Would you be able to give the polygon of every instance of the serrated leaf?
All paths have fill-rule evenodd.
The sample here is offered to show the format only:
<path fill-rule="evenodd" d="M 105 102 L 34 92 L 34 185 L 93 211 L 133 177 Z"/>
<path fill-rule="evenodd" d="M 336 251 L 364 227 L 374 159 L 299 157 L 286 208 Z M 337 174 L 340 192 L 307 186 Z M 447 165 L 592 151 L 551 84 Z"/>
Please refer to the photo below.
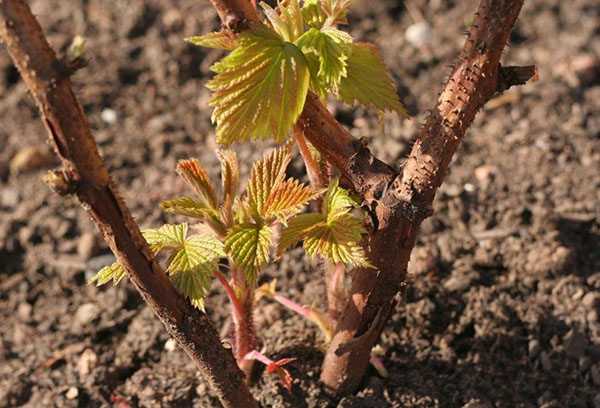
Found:
<path fill-rule="evenodd" d="M 307 253 L 311 258 L 318 255 L 326 259 L 335 264 L 342 263 L 347 265 L 369 267 L 371 266 L 362 248 L 357 241 L 348 238 L 356 235 L 351 226 L 344 224 L 342 219 L 336 219 L 332 222 L 322 223 L 310 229 L 306 234 L 303 245 Z"/>
<path fill-rule="evenodd" d="M 260 4 L 264 11 L 265 15 L 275 30 L 284 41 L 294 42 L 302 35 L 304 26 L 301 10 L 299 6 L 298 0 L 288 0 L 285 2 L 278 0 L 277 11 L 264 2 Z"/>
<path fill-rule="evenodd" d="M 206 206 L 216 211 L 217 209 L 217 195 L 207 173 L 200 164 L 197 159 L 189 159 L 185 160 L 180 160 L 177 165 L 176 171 L 192 189 Z"/>
<path fill-rule="evenodd" d="M 222 187 L 223 193 L 223 201 L 226 201 L 228 197 L 232 203 L 238 193 L 239 183 L 239 166 L 236 152 L 229 150 L 219 150 L 217 155 L 221 164 Z"/>
<path fill-rule="evenodd" d="M 184 41 L 188 42 L 195 45 L 203 47 L 220 49 L 229 50 L 233 50 L 235 47 L 235 41 L 227 33 L 219 31 L 220 32 L 213 32 L 205 35 L 186 38 Z"/>
<path fill-rule="evenodd" d="M 263 265 L 269 261 L 269 247 L 272 241 L 272 229 L 268 226 L 262 226 L 249 223 L 235 225 L 229 232 L 225 240 L 225 250 L 232 258 L 236 266 L 241 267 L 244 271 L 249 282 L 254 284 Z"/>
<path fill-rule="evenodd" d="M 307 185 L 301 184 L 298 180 L 292 179 L 288 179 L 274 188 L 269 196 L 264 209 L 265 218 L 274 216 L 285 222 L 286 218 L 297 213 L 311 200 L 317 197 L 319 193 Z"/>
<path fill-rule="evenodd" d="M 93 277 L 88 281 L 88 285 L 95 282 L 97 287 L 105 284 L 112 280 L 114 285 L 118 284 L 122 278 L 127 275 L 127 270 L 118 260 L 110 265 L 104 267 Z"/>
<path fill-rule="evenodd" d="M 305 0 L 301 9 L 302 16 L 305 23 L 310 27 L 318 29 L 322 28 L 327 18 L 327 16 L 323 10 L 320 6 L 320 0 Z"/>
<path fill-rule="evenodd" d="M 164 201 L 161 202 L 160 207 L 165 211 L 171 213 L 187 216 L 204 220 L 214 216 L 214 210 L 213 210 L 201 202 L 187 196 L 185 197 L 177 197 L 173 199 Z"/>
<path fill-rule="evenodd" d="M 316 74 L 317 80 L 323 83 L 330 92 L 336 93 L 341 79 L 346 76 L 346 60 L 351 49 L 352 39 L 348 34 L 333 28 L 318 30 L 311 27 L 298 41 L 298 46 L 304 53 L 310 61 L 311 57 L 319 59 L 319 67 Z M 311 81 L 311 86 L 314 86 L 314 81 Z M 319 87 L 317 84 L 317 92 Z"/>
<path fill-rule="evenodd" d="M 204 300 L 205 294 L 210 288 L 211 279 L 215 271 L 218 267 L 218 259 L 226 256 L 223 250 L 223 243 L 211 235 L 201 234 L 189 236 L 185 241 L 183 245 L 172 252 L 169 258 L 167 271 L 173 278 L 173 282 L 184 295 L 189 298 L 193 305 L 204 310 Z"/>
<path fill-rule="evenodd" d="M 337 216 L 348 213 L 352 208 L 358 204 L 348 193 L 345 189 L 339 187 L 339 178 L 335 177 L 330 183 L 322 203 L 322 214 L 329 219 L 333 219 Z"/>
<path fill-rule="evenodd" d="M 185 239 L 187 233 L 188 227 L 187 223 L 183 223 L 175 225 L 166 224 L 159 228 L 155 229 L 147 229 L 142 231 L 142 234 L 150 246 L 151 250 L 155 253 L 164 248 L 176 248 L 184 245 Z"/>
<path fill-rule="evenodd" d="M 391 77 L 379 52 L 374 44 L 364 43 L 357 43 L 352 45 L 352 51 L 347 61 L 347 75 L 341 79 L 337 96 L 350 105 L 359 102 L 368 109 L 395 111 L 398 115 L 407 117 L 407 113 L 400 101 Z"/>
<path fill-rule="evenodd" d="M 327 16 L 324 26 L 331 26 L 337 24 L 347 24 L 348 22 L 346 17 L 347 9 L 358 0 L 322 0 L 320 3 L 321 8 Z"/>
<path fill-rule="evenodd" d="M 287 224 L 287 226 L 282 231 L 279 239 L 277 251 L 278 256 L 280 256 L 287 250 L 303 239 L 305 235 L 310 229 L 319 224 L 326 221 L 326 217 L 317 213 L 311 213 L 307 214 L 302 214 L 290 219 Z"/>
<path fill-rule="evenodd" d="M 261 24 L 255 24 L 241 34 L 237 42 L 237 47 L 232 53 L 211 68 L 219 74 L 207 84 L 208 88 L 214 91 L 210 104 L 214 109 L 211 120 L 217 123 L 217 138 L 219 143 L 229 145 L 235 141 L 244 142 L 250 139 L 265 139 L 272 135 L 278 143 L 287 138 L 292 127 L 302 111 L 307 94 L 310 76 L 306 59 L 300 50 L 295 45 L 283 41 L 275 31 Z"/>
<path fill-rule="evenodd" d="M 273 189 L 282 183 L 285 177 L 285 171 L 291 159 L 291 156 L 288 147 L 278 149 L 274 150 L 270 153 L 264 156 L 257 162 L 253 166 L 247 189 L 248 197 L 247 201 L 249 209 L 255 218 L 262 219 L 265 213 L 265 207 Z"/>

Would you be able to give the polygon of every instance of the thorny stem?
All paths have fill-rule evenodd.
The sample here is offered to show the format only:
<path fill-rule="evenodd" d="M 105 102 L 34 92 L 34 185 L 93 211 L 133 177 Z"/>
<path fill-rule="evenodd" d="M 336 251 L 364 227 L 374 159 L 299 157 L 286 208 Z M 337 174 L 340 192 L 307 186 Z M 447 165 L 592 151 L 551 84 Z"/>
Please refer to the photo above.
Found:
<path fill-rule="evenodd" d="M 233 284 L 232 289 L 237 300 L 237 308 L 241 311 L 238 315 L 238 319 L 234 319 L 231 332 L 231 341 L 233 348 L 233 353 L 237 361 L 240 368 L 244 373 L 248 382 L 251 378 L 253 367 L 252 361 L 244 358 L 245 355 L 257 347 L 257 340 L 256 331 L 253 318 L 253 309 L 254 289 L 252 285 L 248 283 L 242 270 L 232 266 L 231 271 Z M 230 265 L 234 265 L 231 261 Z"/>
<path fill-rule="evenodd" d="M 37 104 L 55 151 L 61 159 L 64 170 L 54 172 L 48 179 L 52 187 L 61 194 L 75 194 L 103 235 L 107 243 L 117 258 L 127 269 L 132 282 L 141 295 L 164 325 L 169 334 L 190 357 L 216 392 L 224 406 L 235 408 L 258 407 L 243 380 L 243 376 L 230 352 L 223 347 L 216 331 L 207 316 L 196 309 L 177 291 L 153 256 L 138 227 L 121 197 L 100 155 L 82 108 L 71 87 L 72 64 L 57 59 L 56 55 L 49 45 L 40 26 L 23 0 L 1 0 L 0 5 L 0 36 Z"/>

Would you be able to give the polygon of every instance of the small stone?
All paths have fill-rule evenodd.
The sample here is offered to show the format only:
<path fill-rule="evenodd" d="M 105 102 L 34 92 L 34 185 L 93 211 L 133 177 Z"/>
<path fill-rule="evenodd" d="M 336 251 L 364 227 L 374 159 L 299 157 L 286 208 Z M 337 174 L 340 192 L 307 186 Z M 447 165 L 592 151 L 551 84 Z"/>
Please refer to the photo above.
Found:
<path fill-rule="evenodd" d="M 544 370 L 550 372 L 552 369 L 552 362 L 550 357 L 550 353 L 547 351 L 542 351 L 540 355 L 540 359 L 542 367 Z"/>
<path fill-rule="evenodd" d="M 164 349 L 168 352 L 173 352 L 176 348 L 176 342 L 172 339 L 171 338 L 167 340 L 164 346 Z"/>
<path fill-rule="evenodd" d="M 17 309 L 17 315 L 22 321 L 27 322 L 31 319 L 32 307 L 30 304 L 25 302 L 20 304 Z"/>
<path fill-rule="evenodd" d="M 77 387 L 71 386 L 67 391 L 65 395 L 67 399 L 71 400 L 77 398 L 79 394 L 78 389 Z"/>
<path fill-rule="evenodd" d="M 600 393 L 597 393 L 593 400 L 593 407 L 596 408 L 600 408 Z"/>
<path fill-rule="evenodd" d="M 82 260 L 86 261 L 92 258 L 96 249 L 96 242 L 95 235 L 91 232 L 85 232 L 79 239 L 77 246 L 77 252 L 79 256 L 80 256 Z"/>
<path fill-rule="evenodd" d="M 490 181 L 493 176 L 497 171 L 497 167 L 488 165 L 478 166 L 474 171 L 474 173 L 475 177 L 479 183 L 486 184 Z"/>
<path fill-rule="evenodd" d="M 418 22 L 411 25 L 406 29 L 405 34 L 405 38 L 408 43 L 414 47 L 418 48 L 424 45 L 432 42 L 434 38 L 434 34 L 431 28 L 427 23 L 423 22 Z"/>
<path fill-rule="evenodd" d="M 566 354 L 572 358 L 579 359 L 584 356 L 585 350 L 587 346 L 587 340 L 581 333 L 574 329 L 572 329 L 564 336 L 563 340 Z"/>
<path fill-rule="evenodd" d="M 470 401 L 465 404 L 462 408 L 490 408 L 491 406 L 490 404 L 486 402 L 482 402 L 481 400 L 477 399 L 471 399 Z"/>
<path fill-rule="evenodd" d="M 83 326 L 89 324 L 98 318 L 100 313 L 99 307 L 94 303 L 85 303 L 78 307 L 75 313 L 75 319 L 79 324 Z"/>
<path fill-rule="evenodd" d="M 470 272 L 472 273 L 463 274 L 452 276 L 443 284 L 444 288 L 449 291 L 465 291 L 471 286 L 472 282 L 479 278 L 479 274 L 476 272 Z"/>
<path fill-rule="evenodd" d="M 465 183 L 463 187 L 464 190 L 468 193 L 473 193 L 476 189 L 476 188 L 473 184 L 469 183 Z"/>
<path fill-rule="evenodd" d="M 117 114 L 113 109 L 109 108 L 106 108 L 102 110 L 101 114 L 101 118 L 103 122 L 109 125 L 112 125 L 116 123 L 118 118 Z"/>
<path fill-rule="evenodd" d="M 196 388 L 195 390 L 197 395 L 200 396 L 201 396 L 205 395 L 207 391 L 207 388 L 206 384 L 202 383 L 200 383 Z"/>
<path fill-rule="evenodd" d="M 529 342 L 528 346 L 529 356 L 532 358 L 536 358 L 539 354 L 541 350 L 540 342 L 536 339 L 534 339 Z"/>
<path fill-rule="evenodd" d="M 80 381 L 83 383 L 91 371 L 96 367 L 98 358 L 95 352 L 87 347 L 81 354 L 77 363 L 77 371 L 79 375 Z"/>
<path fill-rule="evenodd" d="M 582 302 L 581 302 L 584 307 L 589 310 L 600 309 L 600 292 L 592 291 L 594 292 L 589 292 L 583 296 Z"/>
<path fill-rule="evenodd" d="M 48 166 L 54 163 L 54 157 L 49 151 L 34 147 L 28 147 L 19 151 L 10 161 L 9 167 L 11 174 L 21 174 Z"/>
<path fill-rule="evenodd" d="M 597 386 L 600 386 L 600 366 L 596 364 L 591 367 L 590 372 L 593 383 Z"/>
<path fill-rule="evenodd" d="M 19 203 L 20 198 L 19 195 L 19 190 L 16 188 L 7 187 L 0 190 L 0 206 L 7 208 L 16 208 Z"/>

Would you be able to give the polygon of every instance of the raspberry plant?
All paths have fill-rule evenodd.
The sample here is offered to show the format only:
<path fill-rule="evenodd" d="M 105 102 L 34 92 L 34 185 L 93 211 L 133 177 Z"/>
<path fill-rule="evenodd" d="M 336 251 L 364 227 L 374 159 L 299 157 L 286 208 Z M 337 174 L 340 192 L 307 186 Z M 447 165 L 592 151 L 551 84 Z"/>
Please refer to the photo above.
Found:
<path fill-rule="evenodd" d="M 353 42 L 352 36 L 336 27 L 347 23 L 346 10 L 354 1 L 327 1 L 305 0 L 301 8 L 298 0 L 279 1 L 277 11 L 264 3 L 260 4 L 268 20 L 253 24 L 237 38 L 223 31 L 186 39 L 195 45 L 228 50 L 232 52 L 210 68 L 217 74 L 206 86 L 214 93 L 209 103 L 213 108 L 212 120 L 216 123 L 217 141 L 225 147 L 235 142 L 272 138 L 278 143 L 290 140 L 285 146 L 267 154 L 253 166 L 246 191 L 240 195 L 237 156 L 231 149 L 217 151 L 222 169 L 221 197 L 197 159 L 181 160 L 176 170 L 196 196 L 178 197 L 162 202 L 161 207 L 167 212 L 187 216 L 196 220 L 202 233 L 188 235 L 188 223 L 167 226 L 141 231 L 154 253 L 167 252 L 166 270 L 176 287 L 197 307 L 204 311 L 204 299 L 215 276 L 223 286 L 231 302 L 233 326 L 230 340 L 238 364 L 249 377 L 253 360 L 265 361 L 266 357 L 261 354 L 252 317 L 258 279 L 263 266 L 270 262 L 275 228 L 283 227 L 275 249 L 278 258 L 300 241 L 310 258 L 318 256 L 326 261 L 329 269 L 372 266 L 360 244 L 362 235 L 367 233 L 359 202 L 339 185 L 339 178 L 326 171 L 326 163 L 314 148 L 303 139 L 300 131 L 293 131 L 310 89 L 324 99 L 331 95 L 350 104 L 358 102 L 381 113 L 387 110 L 406 115 L 381 56 L 374 44 Z M 293 133 L 298 140 L 316 186 L 309 186 L 284 176 L 291 157 Z M 282 303 L 317 323 L 324 331 L 326 339 L 331 340 L 331 319 L 315 309 L 308 310 L 290 301 Z M 100 285 L 110 281 L 117 283 L 127 272 L 119 261 L 101 270 L 91 281 Z M 321 211 L 299 214 L 308 202 L 318 198 Z M 338 278 L 335 289 L 338 298 L 343 296 L 343 279 Z M 291 386 L 289 373 L 280 377 L 287 388 Z M 257 297 L 267 294 L 274 298 L 274 289 L 265 292 L 264 287 Z M 222 258 L 227 258 L 226 268 L 219 267 Z"/>

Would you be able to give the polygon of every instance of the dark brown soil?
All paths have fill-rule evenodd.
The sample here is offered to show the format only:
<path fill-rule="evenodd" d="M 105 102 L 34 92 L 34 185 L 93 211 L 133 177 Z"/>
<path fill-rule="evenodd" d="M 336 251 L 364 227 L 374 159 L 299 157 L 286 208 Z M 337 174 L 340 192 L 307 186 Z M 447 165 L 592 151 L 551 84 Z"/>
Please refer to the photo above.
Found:
<path fill-rule="evenodd" d="M 380 339 L 389 378 L 381 378 L 370 368 L 358 395 L 335 401 L 328 399 L 318 384 L 321 336 L 316 328 L 275 304 L 261 301 L 256 318 L 269 356 L 299 358 L 288 366 L 295 380 L 289 395 L 273 376 L 263 375 L 252 390 L 264 407 L 600 407 L 600 22 L 600 6 L 597 0 L 527 0 L 504 60 L 509 64 L 538 64 L 541 79 L 496 101 L 480 114 L 461 147 L 435 203 L 435 214 L 424 225 L 410 268 L 412 282 Z M 49 149 L 37 110 L 5 52 L 0 50 L 0 378 L 0 407 L 24 406 L 31 407 L 215 407 L 219 404 L 182 351 L 171 348 L 164 330 L 129 283 L 101 288 L 85 286 L 90 276 L 113 258 L 83 210 L 73 200 L 56 197 L 40 183 L 42 174 L 53 165 L 43 153 Z M 157 208 L 158 202 L 183 190 L 173 171 L 177 159 L 196 155 L 217 176 L 214 135 L 207 106 L 209 92 L 203 87 L 211 65 L 222 53 L 190 47 L 181 39 L 218 28 L 215 13 L 202 1 L 30 0 L 54 48 L 64 52 L 74 35 L 85 36 L 91 63 L 74 77 L 75 85 L 105 159 L 118 182 L 124 197 L 142 227 L 156 226 L 170 219 Z M 430 44 L 417 50 L 405 40 L 405 29 L 415 21 L 399 1 L 361 0 L 350 15 L 354 37 L 379 44 L 413 120 L 403 122 L 386 116 L 386 136 L 381 135 L 375 115 L 332 102 L 336 116 L 358 136 L 371 136 L 372 150 L 387 162 L 401 164 L 427 110 L 431 108 L 464 38 L 465 28 L 477 1 L 413 0 L 436 35 Z M 282 291 L 299 303 L 319 305 L 323 294 L 320 269 L 296 251 L 268 268 L 263 280 L 277 278 Z M 224 294 L 216 285 L 207 306 L 219 328 L 225 325 L 228 307 Z M 34 147 L 41 151 L 36 169 L 8 165 L 18 152 Z M 244 173 L 261 148 L 243 146 L 239 149 Z M 302 162 L 295 160 L 292 173 L 302 174 Z"/>

